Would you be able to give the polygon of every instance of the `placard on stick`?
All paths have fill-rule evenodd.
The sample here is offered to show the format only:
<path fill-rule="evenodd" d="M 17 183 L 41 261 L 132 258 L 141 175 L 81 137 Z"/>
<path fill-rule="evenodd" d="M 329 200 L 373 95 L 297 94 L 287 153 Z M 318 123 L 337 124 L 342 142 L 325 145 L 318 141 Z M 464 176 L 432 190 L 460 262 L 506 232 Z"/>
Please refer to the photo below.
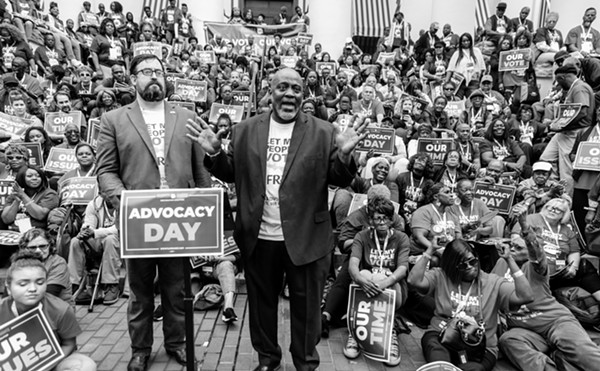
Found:
<path fill-rule="evenodd" d="M 194 52 L 194 54 L 198 60 L 202 63 L 211 64 L 215 64 L 217 60 L 216 61 L 216 56 L 214 51 L 210 50 L 211 51 L 198 50 Z"/>
<path fill-rule="evenodd" d="M 29 164 L 33 166 L 40 167 L 40 168 L 44 166 L 43 156 L 43 152 L 40 143 L 36 142 L 23 142 L 25 143 L 18 143 L 28 149 L 29 155 Z"/>
<path fill-rule="evenodd" d="M 387 52 L 383 53 L 379 53 L 376 63 L 383 65 L 385 65 L 389 62 L 392 62 L 393 64 L 396 54 L 393 52 Z"/>
<path fill-rule="evenodd" d="M 600 170 L 600 143 L 596 142 L 581 142 L 578 147 L 574 162 L 573 163 L 573 169 L 584 170 L 599 172 Z"/>
<path fill-rule="evenodd" d="M 558 117 L 553 124 L 557 125 L 561 129 L 567 126 L 579 113 L 582 107 L 582 103 L 574 103 L 572 104 L 559 104 L 559 110 Z"/>
<path fill-rule="evenodd" d="M 3 131 L 11 135 L 22 135 L 31 125 L 32 121 L 28 119 L 23 119 L 18 117 L 5 114 L 0 112 L 0 131 Z"/>
<path fill-rule="evenodd" d="M 70 170 L 76 169 L 79 165 L 77 161 L 74 149 L 66 149 L 53 147 L 50 151 L 48 158 L 44 167 L 44 170 L 47 171 L 61 174 L 65 173 Z"/>
<path fill-rule="evenodd" d="M 435 165 L 440 165 L 443 163 L 443 159 L 445 155 L 449 150 L 453 148 L 454 143 L 453 139 L 447 139 L 425 138 L 418 138 L 417 151 L 419 153 L 426 153 L 432 160 Z"/>
<path fill-rule="evenodd" d="M 361 140 L 356 147 L 356 152 L 368 152 L 372 149 L 375 154 L 393 154 L 395 143 L 395 130 L 391 128 L 368 127 L 365 139 Z"/>
<path fill-rule="evenodd" d="M 177 79 L 174 84 L 175 94 L 179 95 L 182 99 L 195 102 L 205 102 L 207 98 L 207 82 L 203 81 L 184 79 Z"/>
<path fill-rule="evenodd" d="M 46 112 L 44 124 L 44 128 L 50 136 L 62 136 L 65 130 L 65 126 L 69 124 L 75 124 L 81 132 L 82 113 L 79 111 L 75 112 L 71 112 L 67 113 L 61 112 Z"/>
<path fill-rule="evenodd" d="M 290 68 L 295 68 L 296 66 L 296 64 L 299 59 L 299 57 L 297 56 L 282 56 L 281 59 L 281 65 Z"/>
<path fill-rule="evenodd" d="M 466 101 L 463 100 L 459 101 L 448 101 L 446 106 L 444 109 L 449 117 L 455 117 L 459 118 L 461 115 L 465 110 L 465 102 Z"/>
<path fill-rule="evenodd" d="M 3 209 L 6 205 L 7 201 L 6 200 L 8 196 L 12 194 L 13 188 L 14 180 L 10 180 L 2 179 L 4 180 L 0 180 L 0 209 Z"/>
<path fill-rule="evenodd" d="M 316 62 L 315 65 L 316 70 L 321 77 L 325 69 L 329 70 L 329 76 L 333 76 L 336 75 L 337 71 L 335 62 Z"/>
<path fill-rule="evenodd" d="M 213 103 L 210 111 L 209 118 L 209 122 L 213 123 L 217 123 L 218 117 L 222 114 L 227 114 L 230 116 L 232 123 L 237 123 L 241 121 L 245 110 L 244 106 L 230 105 L 226 105 L 215 103 Z"/>
<path fill-rule="evenodd" d="M 69 204 L 78 205 L 88 205 L 88 203 L 94 199 L 98 192 L 98 186 L 96 177 L 72 177 L 74 178 L 69 178 L 60 183 L 60 192 L 59 197 L 61 206 Z"/>
<path fill-rule="evenodd" d="M 138 55 L 146 54 L 158 56 L 157 57 L 162 60 L 162 43 L 158 42 L 154 42 L 137 42 L 133 44 L 133 53 L 134 57 Z"/>
<path fill-rule="evenodd" d="M 530 49 L 516 49 L 518 50 L 501 51 L 499 57 L 499 65 L 498 69 L 500 72 L 509 71 L 513 71 L 522 70 L 527 68 L 529 64 L 531 53 Z"/>
<path fill-rule="evenodd" d="M 514 197 L 516 192 L 516 188 L 512 186 L 497 185 L 481 182 L 475 182 L 473 190 L 473 197 L 481 200 L 492 210 L 498 210 L 499 214 L 508 215 L 513 204 Z"/>
<path fill-rule="evenodd" d="M 299 33 L 297 37 L 297 44 L 300 45 L 305 46 L 310 45 L 312 44 L 313 36 L 312 34 L 304 33 Z"/>
<path fill-rule="evenodd" d="M 120 219 L 121 257 L 126 258 L 190 257 L 200 255 L 223 255 L 223 190 L 219 188 L 193 189 L 124 190 L 121 195 Z"/>
<path fill-rule="evenodd" d="M 97 148 L 98 138 L 100 131 L 100 120 L 98 119 L 90 119 L 88 123 L 87 140 L 88 143 L 95 149 Z"/>

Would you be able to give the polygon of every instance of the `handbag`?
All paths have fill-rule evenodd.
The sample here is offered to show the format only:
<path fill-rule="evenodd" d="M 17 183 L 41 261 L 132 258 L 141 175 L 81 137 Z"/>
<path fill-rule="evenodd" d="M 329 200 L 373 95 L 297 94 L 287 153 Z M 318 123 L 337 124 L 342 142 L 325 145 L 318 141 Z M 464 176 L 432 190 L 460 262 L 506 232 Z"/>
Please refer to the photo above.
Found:
<path fill-rule="evenodd" d="M 480 311 L 479 312 L 479 322 L 473 318 L 464 314 L 463 310 L 468 302 L 472 284 L 466 295 L 465 300 L 460 303 L 453 318 L 449 320 L 439 334 L 439 339 L 440 343 L 450 350 L 460 354 L 464 352 L 469 361 L 480 362 L 483 358 L 486 346 L 485 330 L 481 307 L 483 303 L 481 296 L 481 284 L 478 278 L 478 290 Z M 461 360 L 463 364 L 468 360 Z"/>

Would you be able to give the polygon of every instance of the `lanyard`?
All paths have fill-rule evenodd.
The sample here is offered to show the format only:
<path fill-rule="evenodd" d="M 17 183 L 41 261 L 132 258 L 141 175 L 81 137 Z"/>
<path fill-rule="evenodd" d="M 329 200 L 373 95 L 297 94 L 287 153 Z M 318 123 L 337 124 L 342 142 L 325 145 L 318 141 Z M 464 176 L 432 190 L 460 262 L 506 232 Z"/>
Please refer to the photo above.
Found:
<path fill-rule="evenodd" d="M 95 169 L 95 165 L 92 165 L 92 166 L 89 171 L 85 174 L 85 177 L 90 177 L 93 172 Z M 78 177 L 82 177 L 81 172 L 81 168 L 78 168 L 77 171 Z"/>
<path fill-rule="evenodd" d="M 461 283 L 458 284 L 458 290 L 460 301 L 458 306 L 457 307 L 456 312 L 457 314 L 463 311 L 466 307 L 468 303 L 468 300 L 470 296 L 470 293 L 472 289 L 474 281 L 472 281 L 466 294 L 464 300 L 462 300 L 462 294 Z"/>
<path fill-rule="evenodd" d="M 446 217 L 446 213 L 444 210 L 443 217 L 440 214 L 437 209 L 432 203 L 431 205 L 434 211 L 443 223 L 444 224 L 444 228 L 446 228 L 447 221 Z"/>
<path fill-rule="evenodd" d="M 459 206 L 459 210 L 462 215 L 467 221 L 468 222 L 470 222 L 470 218 L 473 213 L 474 204 L 475 203 L 471 202 L 470 211 L 468 216 L 466 215 L 465 214 L 462 209 L 462 205 L 457 205 Z"/>
<path fill-rule="evenodd" d="M 17 310 L 16 305 L 16 303 L 13 298 L 13 301 L 11 305 L 11 310 L 15 317 L 19 317 L 20 315 Z M 43 306 L 41 302 L 40 302 L 37 307 L 41 309 L 43 309 Z"/>
<path fill-rule="evenodd" d="M 459 144 L 459 148 L 462 156 L 468 160 L 470 159 L 470 146 L 468 142 L 467 142 L 466 146 L 465 144 L 466 152 L 464 148 L 463 150 L 463 146 L 460 142 Z"/>
<path fill-rule="evenodd" d="M 580 26 L 582 30 L 583 40 L 582 40 L 583 42 L 588 41 L 588 39 L 591 33 L 592 28 L 591 25 L 589 29 L 586 33 L 583 25 L 580 25 Z"/>
<path fill-rule="evenodd" d="M 555 240 L 557 247 L 558 248 L 560 249 L 559 241 L 559 237 L 561 229 L 561 225 L 559 223 L 557 233 L 555 234 L 552 228 L 549 223 L 543 215 L 542 217 L 546 225 L 550 231 Z"/>
<path fill-rule="evenodd" d="M 412 171 L 410 174 L 412 197 L 412 201 L 414 201 L 416 202 L 418 198 L 417 192 L 414 185 L 414 179 Z M 423 182 L 424 177 L 421 177 L 418 187 L 419 188 L 420 188 Z"/>
<path fill-rule="evenodd" d="M 361 104 L 361 110 L 364 112 L 362 113 L 367 113 L 371 112 L 371 108 L 373 103 L 373 101 L 370 101 L 368 107 L 366 108 L 364 107 L 362 101 Z"/>
<path fill-rule="evenodd" d="M 520 129 L 522 133 L 522 135 L 526 135 L 528 130 L 530 126 L 529 122 L 525 123 L 522 120 L 521 122 Z"/>
<path fill-rule="evenodd" d="M 450 187 L 452 190 L 454 192 L 456 185 L 457 172 L 456 174 L 456 171 L 453 177 L 448 169 L 446 169 L 446 172 L 449 179 L 451 183 Z"/>
<path fill-rule="evenodd" d="M 565 97 L 565 102 L 569 101 L 570 96 L 572 92 L 573 88 L 579 79 L 580 78 L 576 78 L 575 80 L 569 89 Z"/>
<path fill-rule="evenodd" d="M 373 232 L 374 238 L 378 253 L 379 259 L 379 271 L 381 272 L 383 269 L 383 255 L 385 251 L 387 248 L 391 231 L 388 230 L 388 232 L 384 240 L 383 248 L 381 248 L 377 234 L 374 230 Z"/>
<path fill-rule="evenodd" d="M 308 91 L 310 96 L 314 98 L 316 95 L 315 96 L 316 89 L 313 91 L 311 91 L 310 87 L 307 86 Z"/>
<path fill-rule="evenodd" d="M 494 141 L 496 144 L 507 152 L 508 152 L 508 150 L 505 144 L 504 143 L 504 139 L 502 143 L 501 143 L 496 139 L 494 139 Z"/>

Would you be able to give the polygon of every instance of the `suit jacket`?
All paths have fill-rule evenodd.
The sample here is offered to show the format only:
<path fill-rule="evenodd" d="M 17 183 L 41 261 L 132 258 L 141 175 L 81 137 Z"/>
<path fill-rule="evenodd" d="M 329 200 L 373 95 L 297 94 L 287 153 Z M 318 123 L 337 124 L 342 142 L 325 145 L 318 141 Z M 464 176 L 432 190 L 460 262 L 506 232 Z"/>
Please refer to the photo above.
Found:
<path fill-rule="evenodd" d="M 140 109 L 139 102 L 133 103 L 102 115 L 98 140 L 97 170 L 99 186 L 113 199 L 120 196 L 122 190 L 160 189 L 160 177 L 157 159 L 154 148 Z M 181 188 L 210 187 L 210 175 L 204 167 L 202 161 L 205 154 L 200 145 L 186 137 L 186 121 L 195 117 L 194 113 L 186 109 L 180 108 L 165 101 L 165 167 L 167 182 L 170 188 Z"/>
<path fill-rule="evenodd" d="M 302 265 L 315 261 L 330 253 L 333 247 L 333 237 L 328 205 L 328 184 L 345 187 L 350 184 L 356 173 L 356 165 L 352 161 L 348 166 L 340 161 L 335 142 L 334 127 L 330 123 L 301 113 L 295 122 L 279 192 L 279 203 L 282 227 L 286 248 L 293 264 Z M 251 118 L 233 127 L 229 151 L 221 153 L 213 159 L 206 157 L 207 168 L 218 178 L 226 182 L 235 182 L 238 201 L 234 237 L 243 256 L 247 257 L 251 255 L 257 243 L 264 203 L 265 192 L 267 144 L 271 111 Z"/>

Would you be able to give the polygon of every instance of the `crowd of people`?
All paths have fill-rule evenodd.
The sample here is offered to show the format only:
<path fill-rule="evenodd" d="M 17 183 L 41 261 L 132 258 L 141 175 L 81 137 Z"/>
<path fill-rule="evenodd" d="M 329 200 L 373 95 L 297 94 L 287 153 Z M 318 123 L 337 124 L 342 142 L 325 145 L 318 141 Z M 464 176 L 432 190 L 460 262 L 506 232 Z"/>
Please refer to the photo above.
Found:
<path fill-rule="evenodd" d="M 247 284 L 251 341 L 260 358 L 256 371 L 277 370 L 283 357 L 277 334 L 278 298 L 283 289 L 290 299 L 292 360 L 298 370 L 316 370 L 319 365 L 318 343 L 333 326 L 345 326 L 350 284 L 355 283 L 372 299 L 388 289 L 396 291 L 396 312 L 426 329 L 421 342 L 426 361 L 449 361 L 464 370 L 492 370 L 501 351 L 518 369 L 594 369 L 600 362 L 600 348 L 593 343 L 575 316 L 554 298 L 553 289 L 579 287 L 600 303 L 600 275 L 585 255 L 585 232 L 600 224 L 599 202 L 600 170 L 573 168 L 581 143 L 600 143 L 600 33 L 593 26 L 597 9 L 585 9 L 582 22 L 561 35 L 558 13 L 549 12 L 544 26 L 535 30 L 526 6 L 511 20 L 504 2 L 476 34 L 453 34 L 451 25 L 435 23 L 412 39 L 410 24 L 399 11 L 372 54 L 365 52 L 349 37 L 339 50 L 326 50 L 315 40 L 314 47 L 277 33 L 258 43 L 251 33 L 239 49 L 223 35 L 213 34 L 204 45 L 199 43 L 187 5 L 172 0 L 157 16 L 147 7 L 139 22 L 116 1 L 94 13 L 86 0 L 76 20 L 61 20 L 55 1 L 45 10 L 39 0 L 2 1 L 0 31 L 2 81 L 0 113 L 29 126 L 21 133 L 0 131 L 0 179 L 14 182 L 1 211 L 0 229 L 20 232 L 19 252 L 12 258 L 0 311 L 0 324 L 42 304 L 68 357 L 56 368 L 61 371 L 79 363 L 81 371 L 96 369 L 92 360 L 76 351 L 76 336 L 81 332 L 71 306 L 98 300 L 112 306 L 123 294 L 118 272 L 127 270 L 128 326 L 133 351 L 128 371 L 146 371 L 152 353 L 152 320 L 163 320 L 166 353 L 186 365 L 185 335 L 183 258 L 121 259 L 118 223 L 121 190 L 224 187 L 228 194 L 225 208 L 235 213 L 235 238 L 239 253 L 206 258 L 194 278 L 220 284 L 223 300 L 222 321 L 234 324 L 235 276 L 242 271 Z M 54 148 L 71 150 L 79 166 L 63 174 L 36 166 L 25 143 L 39 143 L 45 162 Z M 481 346 L 467 352 L 454 350 L 440 334 L 458 317 L 475 327 Z M 66 205 L 61 190 L 66 179 L 97 176 L 98 194 L 88 205 Z M 391 153 L 355 150 L 372 128 L 388 128 L 395 132 Z M 475 194 L 478 184 L 514 188 L 514 198 L 505 212 Z M 235 105 L 234 94 L 247 91 L 252 99 L 239 123 L 227 114 L 210 116 L 212 104 Z M 178 93 L 169 77 L 206 82 L 206 100 L 181 103 L 188 98 Z M 46 112 L 64 114 L 80 112 L 81 122 L 66 124 L 62 136 L 46 131 Z M 264 15 L 233 7 L 227 23 L 257 26 L 266 24 Z M 301 6 L 291 17 L 283 6 L 273 24 L 311 24 Z M 447 139 L 452 144 L 439 155 L 422 150 L 420 139 Z M 135 42 L 162 42 L 162 55 L 133 53 Z M 401 364 L 397 321 L 393 330 L 388 367 Z M 101 295 L 95 298 L 84 278 L 100 264 Z M 362 349 L 351 331 L 343 351 L 348 359 L 358 358 Z M 504 55 L 517 50 L 525 61 L 518 69 L 505 69 Z M 553 84 L 547 96 L 540 96 L 539 80 L 551 77 Z M 214 51 L 215 63 L 207 63 L 197 52 Z M 343 256 L 341 267 L 333 266 L 334 248 Z M 366 204 L 352 207 L 359 194 L 366 194 Z M 282 64 L 284 57 L 296 57 L 294 66 Z M 566 104 L 576 113 L 564 117 Z M 160 308 L 154 305 L 159 292 Z"/>

